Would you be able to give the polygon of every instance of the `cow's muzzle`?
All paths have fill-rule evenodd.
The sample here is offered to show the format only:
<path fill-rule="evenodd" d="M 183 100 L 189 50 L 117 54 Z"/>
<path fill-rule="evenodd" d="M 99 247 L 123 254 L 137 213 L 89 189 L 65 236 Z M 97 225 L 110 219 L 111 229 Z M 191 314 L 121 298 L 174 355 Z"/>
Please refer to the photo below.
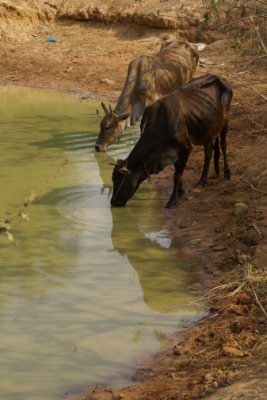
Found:
<path fill-rule="evenodd" d="M 107 150 L 105 149 L 107 148 L 101 145 L 96 143 L 95 146 L 95 150 L 99 152 Z"/>

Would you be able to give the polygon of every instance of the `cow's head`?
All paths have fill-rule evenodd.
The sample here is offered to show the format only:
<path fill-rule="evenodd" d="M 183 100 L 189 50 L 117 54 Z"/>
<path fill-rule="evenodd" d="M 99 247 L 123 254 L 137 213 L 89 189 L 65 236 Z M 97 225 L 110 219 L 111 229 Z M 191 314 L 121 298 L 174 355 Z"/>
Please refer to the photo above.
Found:
<path fill-rule="evenodd" d="M 106 106 L 103 102 L 101 104 L 104 110 L 105 115 L 100 124 L 100 132 L 95 144 L 95 151 L 105 151 L 109 145 L 110 145 L 120 138 L 123 132 L 127 119 L 130 115 L 129 113 L 121 115 L 118 115 L 112 111 L 111 106 L 109 106 L 109 111 Z"/>
<path fill-rule="evenodd" d="M 112 176 L 113 184 L 113 192 L 111 200 L 111 205 L 117 207 L 121 207 L 125 206 L 127 202 L 134 194 L 138 188 L 143 179 L 142 178 L 142 172 L 134 173 L 128 169 L 124 160 L 118 160 L 114 168 Z"/>

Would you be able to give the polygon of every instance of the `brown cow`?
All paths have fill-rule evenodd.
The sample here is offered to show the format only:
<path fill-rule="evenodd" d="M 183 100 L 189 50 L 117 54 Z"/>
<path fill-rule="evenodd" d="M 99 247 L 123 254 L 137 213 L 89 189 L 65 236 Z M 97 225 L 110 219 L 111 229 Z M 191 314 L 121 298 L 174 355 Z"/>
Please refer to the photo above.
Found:
<path fill-rule="evenodd" d="M 204 167 L 198 185 L 202 187 L 206 184 L 211 157 L 214 148 L 214 157 L 215 173 L 219 175 L 219 137 L 224 160 L 224 179 L 230 179 L 230 171 L 227 163 L 226 148 L 226 138 L 232 93 L 232 89 L 229 82 L 216 75 L 206 74 L 192 80 L 187 84 L 173 93 L 158 100 L 145 111 L 141 124 L 143 132 L 140 138 L 126 160 L 119 160 L 113 171 L 113 194 L 111 200 L 111 206 L 124 206 L 134 194 L 141 183 L 151 174 L 157 173 L 169 164 L 174 164 L 175 168 L 173 192 L 166 207 L 176 207 L 178 199 L 184 192 L 183 187 L 182 176 L 191 150 L 193 145 L 203 145 L 205 150 Z"/>
<path fill-rule="evenodd" d="M 128 117 L 130 116 L 132 125 L 142 116 L 146 107 L 150 105 L 159 98 L 172 92 L 192 78 L 193 74 L 197 67 L 199 58 L 197 47 L 185 41 L 176 40 L 163 46 L 158 53 L 151 55 L 144 55 L 136 58 L 129 63 L 127 77 L 122 91 L 114 110 L 106 107 L 104 103 L 101 103 L 105 113 L 105 115 L 100 124 L 100 132 L 95 144 L 96 151 L 103 151 L 116 140 L 120 138 L 123 133 Z"/>

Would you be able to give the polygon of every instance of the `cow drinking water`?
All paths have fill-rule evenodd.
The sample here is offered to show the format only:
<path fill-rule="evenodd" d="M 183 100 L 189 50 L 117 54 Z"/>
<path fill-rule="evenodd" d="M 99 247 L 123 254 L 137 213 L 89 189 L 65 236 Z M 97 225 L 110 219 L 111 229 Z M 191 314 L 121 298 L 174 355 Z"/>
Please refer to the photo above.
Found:
<path fill-rule="evenodd" d="M 164 95 L 169 94 L 191 79 L 197 67 L 199 58 L 197 47 L 187 42 L 178 39 L 164 45 L 158 53 L 150 55 L 143 55 L 136 58 L 130 62 L 124 87 L 120 95 L 115 109 L 108 108 L 103 102 L 101 104 L 104 110 L 105 115 L 100 124 L 100 132 L 95 144 L 96 151 L 104 151 L 110 145 L 120 138 L 126 126 L 127 120 L 130 116 L 131 124 L 135 124 L 138 119 L 143 115 L 145 108 Z"/>
<path fill-rule="evenodd" d="M 204 167 L 198 185 L 202 187 L 206 184 L 211 157 L 214 149 L 214 160 L 215 172 L 219 176 L 219 140 L 223 155 L 224 163 L 224 179 L 230 179 L 230 172 L 227 161 L 226 148 L 226 138 L 231 100 L 233 92 L 229 82 L 216 75 L 206 74 L 192 80 L 187 84 L 177 90 L 173 93 L 158 100 L 145 111 L 141 124 L 142 135 L 129 155 L 126 160 L 118 160 L 112 174 L 113 186 L 113 192 L 111 200 L 111 206 L 125 206 L 127 202 L 134 194 L 142 182 L 151 174 L 156 174 L 167 165 L 174 164 L 175 169 L 173 181 L 173 191 L 167 204 L 168 208 L 176 206 L 179 198 L 184 193 L 182 177 L 189 155 L 193 145 L 204 145 Z"/>

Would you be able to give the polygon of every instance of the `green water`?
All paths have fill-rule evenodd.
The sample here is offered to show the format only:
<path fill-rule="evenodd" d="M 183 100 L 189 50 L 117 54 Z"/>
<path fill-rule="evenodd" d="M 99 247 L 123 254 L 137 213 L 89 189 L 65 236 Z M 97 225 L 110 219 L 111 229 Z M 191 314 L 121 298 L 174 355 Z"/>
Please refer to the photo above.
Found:
<path fill-rule="evenodd" d="M 190 261 L 177 257 L 177 251 L 162 222 L 162 215 L 155 186 L 148 183 L 143 184 L 125 209 L 110 209 L 112 160 L 126 156 L 136 139 L 137 129 L 130 129 L 121 142 L 110 149 L 107 154 L 95 154 L 94 149 L 100 118 L 96 113 L 99 104 L 97 100 L 84 101 L 63 93 L 5 86 L 0 88 L 1 99 L 0 108 L 0 218 L 7 213 L 13 224 L 13 243 L 1 234 L 0 242 L 0 398 L 4 400 L 51 400 L 102 382 L 118 385 L 128 383 L 127 376 L 134 368 L 139 357 L 159 349 L 163 336 L 178 329 L 185 320 L 190 321 L 198 318 L 201 312 L 190 304 L 196 297 L 184 290 L 190 279 Z M 19 206 L 33 191 L 41 198 L 24 211 L 29 217 L 29 222 L 18 218 Z M 68 164 L 61 165 L 67 158 Z"/>

